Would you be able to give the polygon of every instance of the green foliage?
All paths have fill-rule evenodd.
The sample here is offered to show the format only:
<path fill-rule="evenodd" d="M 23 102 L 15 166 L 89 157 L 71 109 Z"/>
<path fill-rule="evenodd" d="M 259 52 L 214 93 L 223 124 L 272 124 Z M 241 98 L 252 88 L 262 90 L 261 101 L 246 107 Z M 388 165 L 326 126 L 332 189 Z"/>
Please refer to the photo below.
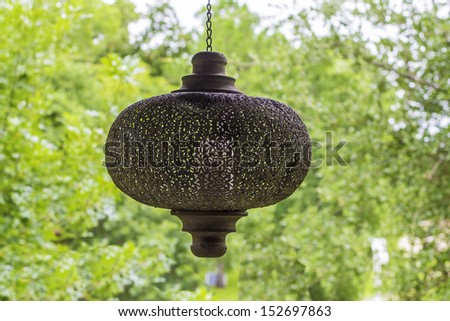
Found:
<path fill-rule="evenodd" d="M 52 1 L 27 3 L 9 1 L 2 4 L 0 17 L 1 43 L 1 85 L 0 89 L 1 109 L 0 164 L 2 171 L 0 182 L 1 275 L 0 282 L 0 298 L 13 300 L 44 299 L 62 300 L 151 299 L 201 298 L 205 296 L 199 289 L 202 277 L 193 272 L 200 263 L 190 256 L 187 249 L 178 250 L 186 239 L 178 235 L 179 224 L 170 219 L 162 221 L 161 211 L 145 209 L 120 195 L 111 182 L 102 165 L 103 159 L 102 147 L 108 127 L 123 107 L 148 95 L 165 92 L 170 86 L 163 77 L 149 77 L 151 67 L 135 56 L 123 55 L 133 50 L 128 40 L 127 24 L 137 17 L 130 2 L 120 2 L 110 5 L 97 1 L 75 1 L 68 3 Z M 179 282 L 183 273 L 193 275 L 191 282 Z"/>
<path fill-rule="evenodd" d="M 166 3 L 149 8 L 145 14 L 137 14 L 131 1 L 123 0 L 108 4 L 101 1 L 29 1 L 7 0 L 0 3 L 0 213 L 0 298 L 4 300 L 149 300 L 221 299 L 288 300 L 360 300 L 380 292 L 388 299 L 417 300 L 450 300 L 449 275 L 449 205 L 448 125 L 449 121 L 448 44 L 449 20 L 442 16 L 446 3 L 434 1 L 425 9 L 405 0 L 395 5 L 387 1 L 365 0 L 351 6 L 341 1 L 316 1 L 309 8 L 286 13 L 276 24 L 254 14 L 244 5 L 222 0 L 214 9 L 214 49 L 225 53 L 230 62 L 229 74 L 238 78 L 237 87 L 250 95 L 267 96 L 293 105 L 306 124 L 315 143 L 313 165 L 305 182 L 290 198 L 274 206 L 254 210 L 238 224 L 239 233 L 228 236 L 229 252 L 222 260 L 232 282 L 227 290 L 214 290 L 203 286 L 204 272 L 215 269 L 218 261 L 193 258 L 189 250 L 190 236 L 180 232 L 181 224 L 165 210 L 144 207 L 117 191 L 102 165 L 102 147 L 110 124 L 122 109 L 136 100 L 170 91 L 180 85 L 179 77 L 189 72 L 188 56 L 204 48 L 203 34 L 182 30 L 172 8 Z M 386 237 L 391 259 L 383 268 L 381 289 L 373 289 L 371 237 Z M 143 18 L 150 22 L 133 42 L 127 26 Z M 346 163 L 333 162 L 329 155 L 340 140 L 347 142 L 339 153 Z M 292 30 L 289 40 L 280 30 Z"/>

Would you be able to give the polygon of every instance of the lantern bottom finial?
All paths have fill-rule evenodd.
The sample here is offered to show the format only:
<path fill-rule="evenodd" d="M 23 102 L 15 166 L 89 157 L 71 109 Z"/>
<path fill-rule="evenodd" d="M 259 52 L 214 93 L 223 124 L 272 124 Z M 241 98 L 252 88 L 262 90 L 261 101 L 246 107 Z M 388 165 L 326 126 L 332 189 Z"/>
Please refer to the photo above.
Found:
<path fill-rule="evenodd" d="M 211 257 L 211 258 L 223 256 L 227 252 L 226 239 L 227 234 L 236 231 L 236 222 L 241 218 L 247 216 L 247 211 L 196 211 L 172 210 L 171 214 L 178 217 L 183 222 L 183 231 L 189 232 L 192 236 L 193 242 L 192 240 L 191 250 L 194 255 L 198 257 Z"/>

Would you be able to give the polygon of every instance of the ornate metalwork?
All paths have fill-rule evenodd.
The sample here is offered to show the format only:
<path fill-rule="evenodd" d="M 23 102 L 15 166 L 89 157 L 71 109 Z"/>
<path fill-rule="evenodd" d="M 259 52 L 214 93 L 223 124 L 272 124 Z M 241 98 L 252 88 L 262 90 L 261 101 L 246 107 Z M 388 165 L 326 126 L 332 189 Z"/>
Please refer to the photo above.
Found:
<path fill-rule="evenodd" d="M 311 145 L 307 129 L 298 115 L 288 105 L 266 98 L 248 96 L 237 91 L 234 85 L 235 80 L 225 75 L 226 58 L 221 54 L 213 52 L 201 52 L 193 57 L 193 74 L 183 77 L 183 86 L 175 92 L 142 100 L 126 108 L 113 123 L 108 136 L 106 150 L 106 163 L 108 171 L 117 187 L 132 198 L 144 204 L 157 207 L 172 209 L 172 214 L 178 216 L 184 224 L 183 230 L 190 232 L 193 237 L 192 251 L 195 255 L 203 257 L 218 257 L 226 252 L 225 238 L 228 233 L 234 231 L 237 220 L 246 215 L 246 210 L 275 204 L 292 194 L 307 175 L 311 157 Z"/>

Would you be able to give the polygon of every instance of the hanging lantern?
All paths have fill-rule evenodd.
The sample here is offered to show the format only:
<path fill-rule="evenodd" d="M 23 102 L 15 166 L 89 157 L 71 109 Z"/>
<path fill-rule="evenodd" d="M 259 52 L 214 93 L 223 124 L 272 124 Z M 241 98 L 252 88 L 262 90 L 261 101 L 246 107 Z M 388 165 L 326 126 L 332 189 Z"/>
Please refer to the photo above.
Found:
<path fill-rule="evenodd" d="M 223 54 L 212 51 L 210 7 L 208 2 L 208 25 L 207 51 L 197 53 L 192 59 L 193 73 L 183 77 L 181 88 L 170 93 L 142 100 L 126 108 L 115 120 L 108 135 L 106 149 L 106 167 L 116 186 L 126 194 L 137 201 L 150 206 L 171 209 L 173 215 L 179 217 L 183 224 L 183 230 L 191 233 L 193 240 L 191 247 L 193 254 L 200 257 L 221 257 L 226 251 L 225 237 L 229 233 L 235 231 L 236 222 L 247 214 L 246 210 L 275 204 L 291 195 L 307 176 L 311 157 L 311 144 L 307 129 L 298 115 L 288 105 L 266 98 L 247 96 L 236 89 L 235 80 L 225 74 L 226 59 Z"/>

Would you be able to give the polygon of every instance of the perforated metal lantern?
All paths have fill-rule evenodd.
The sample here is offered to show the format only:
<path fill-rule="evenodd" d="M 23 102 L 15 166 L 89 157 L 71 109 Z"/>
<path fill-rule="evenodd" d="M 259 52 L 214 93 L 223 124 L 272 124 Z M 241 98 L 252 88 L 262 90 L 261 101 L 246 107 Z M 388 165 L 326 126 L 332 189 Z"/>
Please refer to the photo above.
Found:
<path fill-rule="evenodd" d="M 226 57 L 216 52 L 199 52 L 192 58 L 193 74 L 183 77 L 182 88 L 171 93 L 142 100 L 126 108 L 113 123 L 107 139 L 106 158 L 107 169 L 117 187 L 126 194 L 137 201 L 150 206 L 171 209 L 173 214 L 180 218 L 183 224 L 183 230 L 191 233 L 193 238 L 192 251 L 197 257 L 220 257 L 226 252 L 225 238 L 228 233 L 234 232 L 237 219 L 247 215 L 246 209 L 262 207 L 277 203 L 292 194 L 305 178 L 310 164 L 311 146 L 307 129 L 298 115 L 288 105 L 266 98 L 246 96 L 235 88 L 235 79 L 225 75 Z"/>

